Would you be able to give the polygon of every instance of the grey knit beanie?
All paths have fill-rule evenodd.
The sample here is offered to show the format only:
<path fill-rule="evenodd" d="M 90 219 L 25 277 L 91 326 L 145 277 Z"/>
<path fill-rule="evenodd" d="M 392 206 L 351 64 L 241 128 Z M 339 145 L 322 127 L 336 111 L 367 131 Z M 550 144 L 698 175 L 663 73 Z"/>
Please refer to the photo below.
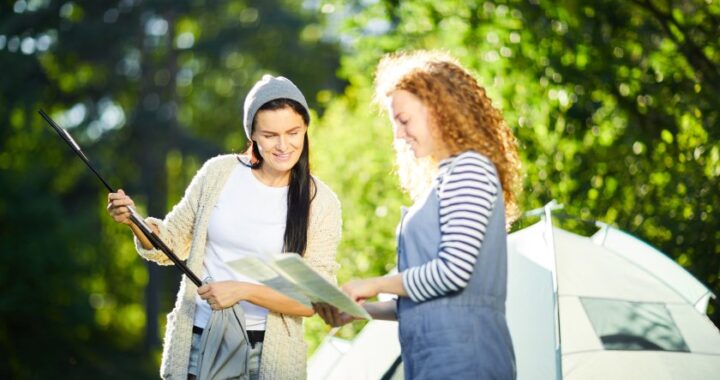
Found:
<path fill-rule="evenodd" d="M 247 138 L 250 140 L 252 131 L 252 124 L 256 113 L 261 106 L 270 101 L 277 99 L 290 99 L 299 103 L 308 111 L 307 103 L 301 91 L 287 78 L 280 76 L 276 77 L 266 74 L 255 84 L 246 97 L 244 104 L 244 127 Z"/>

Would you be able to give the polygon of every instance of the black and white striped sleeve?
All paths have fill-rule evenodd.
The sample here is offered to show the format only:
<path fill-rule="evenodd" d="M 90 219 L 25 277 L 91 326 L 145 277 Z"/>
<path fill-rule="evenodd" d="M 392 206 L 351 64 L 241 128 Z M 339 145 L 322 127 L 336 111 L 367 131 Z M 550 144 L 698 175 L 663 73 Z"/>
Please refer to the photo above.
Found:
<path fill-rule="evenodd" d="M 443 296 L 449 293 L 460 291 L 466 287 L 472 275 L 479 250 L 483 242 L 487 225 L 498 195 L 502 197 L 495 168 L 487 158 L 475 152 L 466 152 L 456 157 L 457 163 L 445 176 L 438 192 L 441 240 L 437 258 L 419 266 L 410 268 L 402 273 L 404 286 L 411 299 L 416 302 L 420 302 Z"/>

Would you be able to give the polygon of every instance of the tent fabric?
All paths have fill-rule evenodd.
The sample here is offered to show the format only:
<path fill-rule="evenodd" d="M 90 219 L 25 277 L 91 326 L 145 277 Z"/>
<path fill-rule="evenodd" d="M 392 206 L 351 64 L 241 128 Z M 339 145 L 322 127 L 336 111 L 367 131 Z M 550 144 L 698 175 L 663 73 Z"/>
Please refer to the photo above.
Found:
<path fill-rule="evenodd" d="M 555 244 L 555 253 L 557 257 L 558 291 L 560 295 L 568 294 L 589 297 L 613 299 L 642 302 L 683 303 L 687 302 L 673 288 L 660 281 L 646 270 L 634 265 L 628 265 L 627 261 L 605 248 L 597 245 L 588 238 L 568 232 L 556 227 L 553 229 Z"/>
<path fill-rule="evenodd" d="M 652 275 L 668 284 L 689 303 L 694 305 L 699 312 L 705 313 L 709 300 L 712 296 L 710 290 L 694 277 L 690 275 L 679 265 L 664 254 L 646 243 L 622 231 L 604 224 L 591 238 L 594 242 L 611 250 L 617 255 L 626 259 L 640 268 L 652 269 Z"/>
<path fill-rule="evenodd" d="M 563 359 L 563 380 L 601 380 L 612 379 L 645 380 L 674 380 L 705 379 L 710 380 L 717 379 L 720 368 L 718 357 L 706 355 L 687 353 L 644 351 L 596 351 L 566 355 Z"/>
<path fill-rule="evenodd" d="M 352 342 L 348 344 L 338 344 L 337 338 L 332 337 L 325 340 L 332 346 L 338 347 L 334 350 L 329 350 L 327 345 L 323 345 L 318 350 L 322 355 L 312 357 L 308 365 L 308 379 L 336 379 L 351 380 L 380 379 L 393 364 L 400 353 L 400 347 L 398 337 L 398 326 L 396 322 L 374 320 L 369 322 Z M 330 361 L 335 354 L 341 349 L 343 354 L 330 365 Z"/>
<path fill-rule="evenodd" d="M 662 253 L 643 242 L 619 230 L 605 227 L 591 237 L 577 235 L 544 221 L 512 234 L 508 237 L 509 276 L 507 310 L 510 329 L 516 351 L 519 379 L 714 379 L 720 371 L 720 334 L 701 308 L 712 293 L 685 270 Z M 539 317 L 549 331 L 557 324 L 556 337 L 546 333 L 529 336 L 528 322 L 534 324 Z M 557 294 L 548 293 L 554 277 L 557 282 Z M 548 266 L 553 260 L 541 255 L 554 255 L 555 268 Z M 550 316 L 552 303 L 558 305 L 556 314 Z M 554 324 L 547 322 L 551 317 L 559 323 Z M 543 356 L 543 363 L 536 359 L 536 355 Z M 552 353 L 555 360 L 547 359 Z M 548 368 L 550 362 L 555 368 Z"/>
<path fill-rule="evenodd" d="M 524 371 L 531 371 L 537 379 L 559 379 L 559 336 L 555 323 L 557 297 L 553 288 L 553 271 L 554 265 L 551 259 L 552 253 L 549 246 L 543 243 L 543 229 L 539 226 L 520 230 L 508 236 L 508 280 L 506 314 L 515 352 L 518 378 L 522 378 Z M 521 278 L 515 278 L 517 273 L 521 273 Z"/>

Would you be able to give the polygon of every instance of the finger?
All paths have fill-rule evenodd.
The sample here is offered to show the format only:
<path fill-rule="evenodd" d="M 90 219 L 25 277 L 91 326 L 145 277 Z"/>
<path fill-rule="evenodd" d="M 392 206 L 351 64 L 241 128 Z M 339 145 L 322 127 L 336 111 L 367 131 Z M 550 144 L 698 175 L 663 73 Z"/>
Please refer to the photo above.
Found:
<path fill-rule="evenodd" d="M 134 204 L 134 202 L 129 198 L 122 198 L 120 199 L 116 199 L 112 201 L 111 202 L 111 203 L 114 208 L 118 208 L 130 206 Z"/>
<path fill-rule="evenodd" d="M 318 315 L 319 316 L 324 320 L 324 310 L 321 303 L 313 303 L 313 308 Z"/>
<path fill-rule="evenodd" d="M 334 314 L 331 308 L 327 304 L 324 308 L 324 312 L 326 323 L 334 327 L 336 326 L 336 323 Z"/>
<path fill-rule="evenodd" d="M 122 215 L 129 216 L 130 214 L 130 212 L 129 208 L 125 207 L 121 207 L 116 209 L 116 214 L 119 216 L 124 216 Z"/>
<path fill-rule="evenodd" d="M 206 284 L 200 286 L 197 291 L 198 293 L 201 297 L 210 290 L 210 286 Z M 205 299 L 209 297 L 203 297 Z"/>
<path fill-rule="evenodd" d="M 125 222 L 129 219 L 130 213 L 128 212 L 115 212 L 110 214 L 112 215 L 112 216 L 115 221 L 120 222 Z"/>
<path fill-rule="evenodd" d="M 314 304 L 317 309 L 318 312 L 324 314 L 328 313 L 327 312 L 327 305 L 324 303 L 316 303 Z"/>
<path fill-rule="evenodd" d="M 127 198 L 127 194 L 126 196 L 125 193 L 121 192 L 116 192 L 114 193 L 109 193 L 108 196 L 108 200 L 114 200 L 118 199 Z"/>
<path fill-rule="evenodd" d="M 112 217 L 115 222 L 122 223 L 126 221 L 127 219 L 128 218 L 121 215 L 113 215 Z"/>
<path fill-rule="evenodd" d="M 130 211 L 125 208 L 121 209 L 117 209 L 113 208 L 114 209 L 109 210 L 110 215 L 111 215 L 114 217 L 119 217 L 128 216 Z"/>
<path fill-rule="evenodd" d="M 316 314 L 322 318 L 321 308 L 320 304 L 316 303 L 311 303 L 312 307 Z"/>
<path fill-rule="evenodd" d="M 113 205 L 116 207 L 126 207 L 134 204 L 134 202 L 129 198 L 122 198 L 113 201 Z"/>
<path fill-rule="evenodd" d="M 325 304 L 319 304 L 318 307 L 318 313 L 325 323 L 331 325 L 331 320 L 330 315 Z"/>
<path fill-rule="evenodd" d="M 111 214 L 115 216 L 121 217 L 122 216 L 129 216 L 130 214 L 130 212 L 128 208 L 126 207 L 122 207 L 124 208 L 115 208 L 111 210 Z"/>
<path fill-rule="evenodd" d="M 329 306 L 327 309 L 330 322 L 329 324 L 334 327 L 337 327 L 338 325 L 337 314 L 333 308 Z"/>

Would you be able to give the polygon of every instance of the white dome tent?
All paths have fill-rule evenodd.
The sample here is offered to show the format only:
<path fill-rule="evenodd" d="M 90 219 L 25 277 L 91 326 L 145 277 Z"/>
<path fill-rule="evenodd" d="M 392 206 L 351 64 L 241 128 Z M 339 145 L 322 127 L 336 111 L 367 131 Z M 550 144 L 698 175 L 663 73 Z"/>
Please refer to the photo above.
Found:
<path fill-rule="evenodd" d="M 716 379 L 720 371 L 720 333 L 705 314 L 712 293 L 688 272 L 661 252 L 627 233 L 603 224 L 591 237 L 585 237 L 564 230 L 551 224 L 550 204 L 545 208 L 543 221 L 511 234 L 508 239 L 509 272 L 507 314 L 517 359 L 518 379 Z"/>
<path fill-rule="evenodd" d="M 552 203 L 539 211 L 543 218 L 540 222 L 510 234 L 508 238 L 508 287 L 507 316 L 516 355 L 518 379 L 641 379 L 717 379 L 720 372 L 720 333 L 705 314 L 708 303 L 714 295 L 688 272 L 661 252 L 629 234 L 600 223 L 600 229 L 588 238 L 552 225 Z M 356 340 L 347 344 L 343 353 L 336 349 L 333 357 L 327 354 L 330 337 L 309 361 L 309 379 L 378 379 L 385 373 L 399 353 L 396 329 L 379 328 L 373 320 Z M 381 351 L 393 358 L 372 359 Z M 325 363 L 322 371 L 315 371 L 320 363 Z M 374 330 L 383 331 L 379 334 L 370 334 Z"/>

